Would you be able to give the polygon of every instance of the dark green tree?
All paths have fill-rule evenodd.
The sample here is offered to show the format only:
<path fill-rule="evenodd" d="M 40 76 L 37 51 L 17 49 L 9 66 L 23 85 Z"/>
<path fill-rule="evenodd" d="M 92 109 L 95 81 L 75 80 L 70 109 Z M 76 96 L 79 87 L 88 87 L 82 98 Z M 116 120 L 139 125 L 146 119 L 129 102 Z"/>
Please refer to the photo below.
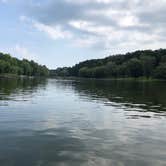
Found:
<path fill-rule="evenodd" d="M 12 57 L 8 54 L 6 54 L 0 53 L 0 74 L 7 74 L 7 73 L 20 75 L 35 76 L 47 76 L 49 75 L 49 71 L 47 67 L 46 66 L 42 66 L 37 63 L 33 61 L 29 61 L 25 59 L 21 60 Z"/>
<path fill-rule="evenodd" d="M 156 74 L 154 74 L 156 78 L 165 79 L 166 79 L 166 63 L 163 63 L 161 64 L 156 68 L 155 73 Z"/>

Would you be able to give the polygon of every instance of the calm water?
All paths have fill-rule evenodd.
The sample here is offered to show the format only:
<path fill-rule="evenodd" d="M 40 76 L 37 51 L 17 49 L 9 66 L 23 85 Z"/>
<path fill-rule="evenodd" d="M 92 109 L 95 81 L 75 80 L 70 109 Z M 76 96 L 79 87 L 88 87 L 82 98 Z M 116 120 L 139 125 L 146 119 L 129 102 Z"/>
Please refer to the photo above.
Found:
<path fill-rule="evenodd" d="M 39 80 L 34 79 L 28 80 L 10 80 L 0 79 L 0 166 L 166 166 L 166 82 L 155 82 L 147 83 L 123 81 L 79 80 L 55 80 L 57 79 Z"/>

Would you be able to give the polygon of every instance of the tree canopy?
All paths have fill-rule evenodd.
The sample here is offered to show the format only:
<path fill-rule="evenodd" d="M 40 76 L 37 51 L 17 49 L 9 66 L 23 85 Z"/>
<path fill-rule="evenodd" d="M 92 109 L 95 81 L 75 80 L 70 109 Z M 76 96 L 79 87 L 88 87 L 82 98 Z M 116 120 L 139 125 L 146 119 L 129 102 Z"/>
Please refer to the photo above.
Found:
<path fill-rule="evenodd" d="M 36 76 L 47 76 L 49 75 L 49 71 L 47 67 L 43 65 L 39 65 L 39 64 L 33 61 L 25 60 L 27 59 L 20 60 L 16 58 L 12 57 L 8 54 L 0 53 L 0 74 L 14 74 L 19 75 Z"/>
<path fill-rule="evenodd" d="M 89 60 L 79 63 L 72 67 L 59 68 L 55 70 L 51 70 L 51 75 L 54 76 L 73 76 L 77 77 L 98 78 L 122 78 L 131 77 L 135 78 L 140 77 L 155 78 L 166 79 L 166 49 L 160 49 L 153 51 L 151 50 L 137 51 L 123 55 L 121 55 L 123 54 L 110 56 L 103 59 L 99 59 Z"/>

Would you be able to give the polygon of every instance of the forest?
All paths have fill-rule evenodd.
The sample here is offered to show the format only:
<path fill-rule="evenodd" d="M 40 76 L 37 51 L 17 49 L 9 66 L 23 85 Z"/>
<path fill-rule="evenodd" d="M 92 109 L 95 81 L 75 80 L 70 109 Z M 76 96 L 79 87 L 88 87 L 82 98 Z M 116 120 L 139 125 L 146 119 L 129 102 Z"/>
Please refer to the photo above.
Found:
<path fill-rule="evenodd" d="M 149 78 L 166 79 L 166 49 L 160 49 L 158 50 L 153 50 L 155 51 L 149 50 L 137 51 L 130 53 L 115 55 L 110 56 L 103 59 L 100 59 L 88 60 L 75 65 L 76 66 L 70 67 L 58 68 L 55 70 L 51 70 L 50 73 L 51 76 L 72 76 L 76 77 L 97 78 L 137 78 L 142 77 Z"/>
<path fill-rule="evenodd" d="M 39 65 L 39 64 L 31 60 L 31 61 L 25 59 L 21 60 L 18 59 L 10 56 L 9 54 L 0 53 L 0 74 L 9 74 L 18 75 L 35 76 L 49 76 L 49 71 L 47 67 L 43 65 Z"/>

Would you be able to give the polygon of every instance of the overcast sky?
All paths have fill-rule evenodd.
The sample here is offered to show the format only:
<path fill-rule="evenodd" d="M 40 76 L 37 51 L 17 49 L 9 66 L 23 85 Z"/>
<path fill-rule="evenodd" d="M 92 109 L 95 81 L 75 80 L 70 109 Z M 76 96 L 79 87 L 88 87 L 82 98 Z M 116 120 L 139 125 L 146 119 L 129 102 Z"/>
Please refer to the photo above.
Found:
<path fill-rule="evenodd" d="M 38 62 L 46 65 L 50 68 L 55 68 L 61 66 L 70 66 L 87 59 L 100 58 L 107 56 L 111 54 L 124 53 L 141 49 L 151 49 L 166 48 L 166 0 L 0 0 L 0 51 L 10 53 L 14 56 L 21 58 L 33 59 Z"/>

